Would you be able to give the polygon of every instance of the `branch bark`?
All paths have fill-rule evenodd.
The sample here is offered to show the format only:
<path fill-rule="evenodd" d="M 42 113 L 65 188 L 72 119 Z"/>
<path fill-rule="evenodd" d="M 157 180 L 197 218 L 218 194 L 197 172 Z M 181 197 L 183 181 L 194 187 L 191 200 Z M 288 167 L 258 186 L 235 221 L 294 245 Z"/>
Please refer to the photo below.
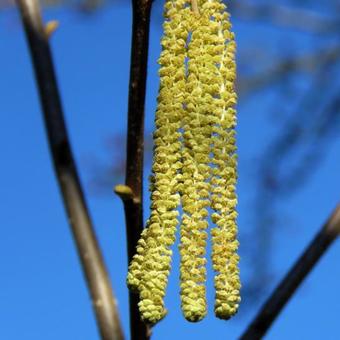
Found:
<path fill-rule="evenodd" d="M 126 178 L 124 192 L 130 194 L 123 197 L 118 190 L 117 193 L 122 199 L 124 206 L 126 225 L 128 256 L 129 263 L 131 261 L 136 249 L 137 242 L 143 229 L 143 167 L 144 145 L 144 113 L 146 89 L 148 49 L 149 41 L 149 30 L 152 0 L 132 0 L 133 14 L 130 74 L 128 112 L 127 143 Z M 132 340 L 146 340 L 150 338 L 150 328 L 142 322 L 138 308 L 139 296 L 130 291 L 129 293 L 130 313 L 130 328 Z"/>
<path fill-rule="evenodd" d="M 86 280 L 87 285 L 90 292 L 99 330 L 103 340 L 120 340 L 124 338 L 119 319 L 116 303 L 112 290 L 110 282 L 87 209 L 75 163 L 73 157 L 63 116 L 63 112 L 53 64 L 52 56 L 48 42 L 48 35 L 41 17 L 39 5 L 37 0 L 17 0 L 29 46 L 44 115 L 44 119 L 55 170 L 73 235 Z"/>
<path fill-rule="evenodd" d="M 293 294 L 313 268 L 317 262 L 333 243 L 340 233 L 340 203 L 333 213 L 295 264 L 271 295 L 261 309 L 258 314 L 254 319 L 240 338 L 240 340 L 253 340 L 262 339 Z"/>

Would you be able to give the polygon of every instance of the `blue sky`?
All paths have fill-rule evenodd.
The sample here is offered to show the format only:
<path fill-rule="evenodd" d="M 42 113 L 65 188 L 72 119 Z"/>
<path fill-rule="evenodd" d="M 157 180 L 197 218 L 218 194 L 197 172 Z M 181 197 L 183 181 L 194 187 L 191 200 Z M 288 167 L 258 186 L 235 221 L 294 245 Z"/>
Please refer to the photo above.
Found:
<path fill-rule="evenodd" d="M 0 172 L 1 235 L 0 240 L 0 339 L 10 340 L 23 339 L 28 340 L 53 339 L 87 340 L 99 339 L 87 292 L 74 247 L 51 162 L 27 47 L 17 14 L 12 10 L 0 13 L 0 98 L 2 161 Z M 89 19 L 64 9 L 48 10 L 45 19 L 59 19 L 60 27 L 51 40 L 69 133 L 89 206 L 119 304 L 121 318 L 126 335 L 128 331 L 127 289 L 125 283 L 127 265 L 123 209 L 120 201 L 113 193 L 103 196 L 92 195 L 88 184 L 91 178 L 87 160 L 93 155 L 107 165 L 113 158 L 105 148 L 105 140 L 111 136 L 126 131 L 126 111 L 130 48 L 131 18 L 129 5 L 107 7 Z M 276 235 L 272 261 L 276 274 L 267 290 L 267 295 L 297 257 L 340 199 L 339 173 L 340 165 L 338 154 L 340 138 L 332 144 L 306 187 L 284 203 L 280 203 L 280 208 L 287 217 L 287 226 Z M 267 339 L 337 339 L 340 298 L 338 287 L 340 246 L 338 241 L 320 262 L 285 309 L 268 334 Z M 213 292 L 211 270 L 208 279 L 209 316 L 199 324 L 187 323 L 180 313 L 178 287 L 178 255 L 175 255 L 166 302 L 170 314 L 154 330 L 154 339 L 236 339 L 248 323 L 265 297 L 253 306 L 243 300 L 239 315 L 226 323 L 212 316 Z M 251 231 L 250 200 L 256 187 L 251 168 L 273 132 L 270 122 L 255 113 L 269 108 L 268 97 L 257 96 L 239 107 L 238 141 L 239 153 L 239 226 L 242 234 Z M 147 133 L 151 132 L 158 84 L 156 61 L 159 53 L 160 26 L 157 10 L 151 27 L 148 88 L 146 118 Z M 254 32 L 249 25 L 234 21 L 238 44 L 246 44 Z M 244 274 L 249 270 L 249 259 L 245 258 L 246 250 L 241 247 L 241 269 Z M 121 181 L 116 178 L 112 178 L 112 187 Z M 121 144 L 121 152 L 125 152 L 125 147 Z"/>

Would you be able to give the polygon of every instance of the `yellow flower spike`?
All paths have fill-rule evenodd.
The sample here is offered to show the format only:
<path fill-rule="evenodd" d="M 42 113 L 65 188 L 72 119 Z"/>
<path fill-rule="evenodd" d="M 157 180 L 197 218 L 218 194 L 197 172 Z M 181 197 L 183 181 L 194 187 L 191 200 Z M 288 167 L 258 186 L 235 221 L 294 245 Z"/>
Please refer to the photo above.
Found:
<path fill-rule="evenodd" d="M 211 56 L 213 52 L 213 45 L 210 38 L 210 32 L 214 29 L 210 19 L 211 13 L 206 7 L 207 0 L 198 0 L 200 15 L 195 21 L 192 27 L 191 39 L 188 45 L 188 71 L 185 103 L 186 107 L 186 115 L 184 121 L 183 148 L 182 152 L 183 162 L 182 174 L 184 179 L 182 194 L 182 206 L 184 212 L 181 227 L 181 242 L 180 246 L 181 262 L 180 274 L 181 278 L 181 302 L 182 311 L 186 319 L 193 322 L 202 320 L 207 313 L 206 292 L 205 284 L 206 278 L 206 265 L 205 252 L 207 235 L 206 230 L 208 226 L 207 218 L 208 214 L 207 208 L 210 204 L 209 198 L 210 186 L 209 182 L 210 176 L 210 155 L 212 111 L 208 109 L 211 96 L 209 92 L 214 84 L 212 69 L 216 69 L 215 64 Z"/>
<path fill-rule="evenodd" d="M 212 257 L 213 267 L 216 272 L 215 283 L 216 294 L 215 299 L 215 311 L 217 318 L 228 319 L 237 312 L 240 300 L 240 284 L 238 264 L 239 258 L 236 253 L 238 248 L 236 219 L 237 215 L 236 210 L 237 199 L 236 194 L 237 167 L 235 137 L 236 113 L 234 108 L 237 96 L 234 90 L 234 84 L 236 76 L 235 51 L 236 47 L 233 33 L 230 32 L 231 26 L 229 18 L 225 11 L 225 5 L 219 0 L 210 0 L 209 7 L 216 10 L 215 21 L 218 25 L 218 39 L 215 43 L 217 47 L 223 47 L 223 51 L 216 65 L 219 69 L 219 77 L 215 83 L 219 88 L 219 94 L 213 101 L 215 117 L 219 119 L 213 125 L 212 148 L 213 158 L 212 163 L 215 167 L 213 172 L 211 194 L 211 206 L 215 212 L 211 217 L 216 226 L 212 231 Z"/>
<path fill-rule="evenodd" d="M 163 318 L 166 313 L 163 300 L 167 284 L 172 253 L 169 247 L 174 243 L 178 214 L 176 210 L 180 202 L 178 191 L 181 178 L 178 171 L 181 167 L 181 156 L 180 152 L 181 144 L 179 140 L 181 135 L 179 131 L 183 114 L 183 95 L 185 91 L 185 59 L 186 53 L 185 46 L 188 33 L 186 23 L 183 19 L 189 10 L 188 6 L 189 0 L 167 0 L 165 4 L 165 11 L 164 36 L 162 40 L 163 49 L 159 60 L 160 87 L 155 122 L 156 127 L 154 135 L 154 158 L 152 170 L 153 174 L 151 184 L 151 214 L 146 228 L 138 245 L 139 252 L 133 259 L 129 267 L 128 284 L 131 288 L 138 290 L 140 295 L 139 307 L 142 319 L 148 323 L 154 324 Z"/>
<path fill-rule="evenodd" d="M 205 280 L 206 282 L 206 251 L 208 206 L 213 209 L 212 220 L 216 226 L 212 229 L 212 261 L 215 272 L 215 313 L 219 318 L 228 319 L 238 311 L 240 285 L 237 252 L 238 247 L 236 219 L 236 193 L 237 165 L 235 136 L 236 114 L 235 106 L 237 98 L 234 88 L 236 71 L 235 60 L 235 43 L 228 14 L 221 0 L 165 0 L 165 11 L 164 35 L 161 42 L 162 50 L 159 60 L 160 87 L 155 121 L 153 166 L 150 181 L 151 203 L 151 215 L 137 245 L 137 252 L 130 265 L 127 281 L 130 288 L 138 292 L 140 297 L 139 307 L 142 319 L 148 323 L 155 324 L 165 316 L 164 297 L 169 275 L 172 252 L 170 246 L 174 244 L 178 213 L 177 209 L 181 199 L 183 209 L 180 250 L 181 258 L 180 277 L 182 311 L 186 319 L 193 322 L 202 320 L 207 312 Z"/>
<path fill-rule="evenodd" d="M 137 254 L 134 255 L 129 267 L 127 278 L 127 282 L 128 286 L 131 290 L 135 292 L 139 292 L 140 281 L 142 276 L 142 264 L 144 261 L 144 256 L 146 243 L 146 239 L 147 229 L 144 229 L 139 240 L 137 244 Z"/>

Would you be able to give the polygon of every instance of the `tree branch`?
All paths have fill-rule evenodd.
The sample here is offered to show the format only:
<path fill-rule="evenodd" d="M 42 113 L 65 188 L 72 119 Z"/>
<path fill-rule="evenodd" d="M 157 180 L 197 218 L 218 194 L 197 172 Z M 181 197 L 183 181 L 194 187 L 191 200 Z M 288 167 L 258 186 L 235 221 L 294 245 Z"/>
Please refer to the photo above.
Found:
<path fill-rule="evenodd" d="M 47 33 L 41 17 L 39 5 L 37 0 L 16 0 L 20 10 L 24 27 L 28 41 L 41 101 L 50 148 L 60 188 L 79 256 L 90 293 L 102 340 L 120 340 L 124 338 L 120 324 L 116 303 L 108 276 L 90 219 L 74 161 L 64 121 L 62 107 L 53 64 Z"/>
<path fill-rule="evenodd" d="M 254 319 L 240 338 L 240 340 L 251 340 L 262 339 L 284 307 L 296 290 L 313 268 L 316 263 L 327 250 L 340 233 L 340 203 L 331 216 L 292 268 L 271 295 L 261 309 L 258 314 Z"/>
<path fill-rule="evenodd" d="M 137 242 L 143 229 L 143 171 L 144 137 L 144 114 L 146 87 L 149 34 L 150 19 L 152 0 L 132 0 L 133 12 L 133 20 L 129 93 L 128 112 L 127 145 L 126 176 L 126 186 L 120 186 L 116 192 L 123 200 L 125 213 L 127 237 L 128 257 L 129 263 L 135 253 Z M 132 340 L 145 340 L 150 338 L 150 329 L 141 320 L 138 308 L 139 296 L 130 291 L 129 293 L 130 311 L 130 327 Z"/>

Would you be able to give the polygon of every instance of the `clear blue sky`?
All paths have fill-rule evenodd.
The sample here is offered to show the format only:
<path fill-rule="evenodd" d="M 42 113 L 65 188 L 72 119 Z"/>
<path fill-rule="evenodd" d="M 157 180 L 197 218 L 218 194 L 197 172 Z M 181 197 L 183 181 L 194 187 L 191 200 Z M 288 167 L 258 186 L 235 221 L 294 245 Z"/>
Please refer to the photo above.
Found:
<path fill-rule="evenodd" d="M 0 13 L 0 142 L 2 154 L 0 172 L 0 202 L 1 222 L 0 257 L 0 340 L 86 340 L 99 339 L 87 293 L 51 164 L 37 94 L 26 43 L 17 15 L 13 10 Z M 45 18 L 60 20 L 60 27 L 52 39 L 53 50 L 69 132 L 91 213 L 104 254 L 119 304 L 120 313 L 125 332 L 128 333 L 127 289 L 125 283 L 127 266 L 123 211 L 120 201 L 114 194 L 100 197 L 91 194 L 88 186 L 91 176 L 86 160 L 93 155 L 108 165 L 113 157 L 105 149 L 105 140 L 111 136 L 126 131 L 126 110 L 129 68 L 131 21 L 129 5 L 108 7 L 88 19 L 63 9 L 47 11 Z M 288 217 L 286 228 L 277 234 L 272 261 L 275 267 L 275 275 L 267 293 L 273 288 L 333 209 L 340 197 L 340 162 L 339 158 L 340 138 L 329 149 L 321 165 L 314 174 L 308 186 L 280 207 Z M 340 310 L 339 276 L 340 243 L 338 241 L 321 261 L 285 309 L 268 334 L 267 339 L 339 339 L 338 317 Z M 154 330 L 154 339 L 236 339 L 248 323 L 265 297 L 255 306 L 250 306 L 243 300 L 239 315 L 227 322 L 220 321 L 212 315 L 213 295 L 211 270 L 208 283 L 209 315 L 202 323 L 192 324 L 184 320 L 179 309 L 178 264 L 179 260 L 176 254 L 166 302 L 170 314 Z M 239 193 L 239 222 L 241 233 L 246 234 L 251 228 L 249 201 L 256 186 L 250 167 L 275 130 L 258 112 L 268 109 L 268 98 L 258 96 L 246 104 L 239 107 L 238 141 L 240 166 Z M 158 84 L 156 60 L 159 52 L 160 27 L 158 10 L 151 28 L 146 127 L 151 132 Z M 246 43 L 255 32 L 250 26 L 234 21 L 239 46 Z M 241 245 L 241 271 L 246 274 L 248 263 Z M 120 180 L 112 177 L 112 188 Z"/>

